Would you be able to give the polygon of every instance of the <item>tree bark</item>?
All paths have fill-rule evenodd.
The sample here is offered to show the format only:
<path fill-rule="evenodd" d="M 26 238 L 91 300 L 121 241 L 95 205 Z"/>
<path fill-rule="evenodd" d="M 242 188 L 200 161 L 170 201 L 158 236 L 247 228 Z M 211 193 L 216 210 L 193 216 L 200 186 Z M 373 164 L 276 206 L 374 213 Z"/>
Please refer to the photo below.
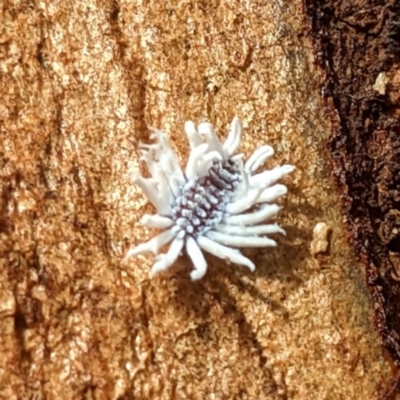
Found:
<path fill-rule="evenodd" d="M 397 10 L 394 2 L 346 6 L 347 2 L 292 2 L 148 1 L 106 0 L 21 2 L 5 0 L 0 16 L 0 353 L 0 398 L 90 399 L 373 399 L 391 389 L 393 372 L 380 344 L 380 332 L 391 355 L 397 360 L 398 300 L 397 286 L 398 222 L 398 134 Z M 258 145 L 271 144 L 276 150 L 268 165 L 295 164 L 296 172 L 284 180 L 289 189 L 278 220 L 288 234 L 277 238 L 278 248 L 245 252 L 257 266 L 255 273 L 207 255 L 208 273 L 200 282 L 189 281 L 190 261 L 184 253 L 174 268 L 150 280 L 149 273 L 154 257 L 146 254 L 121 264 L 125 251 L 157 233 L 140 225 L 141 215 L 154 211 L 141 191 L 128 180 L 136 169 L 147 176 L 137 144 L 151 142 L 149 126 L 164 130 L 185 165 L 189 147 L 182 128 L 186 120 L 213 122 L 221 138 L 227 134 L 227 125 L 236 114 L 244 123 L 241 148 L 246 158 Z M 372 300 L 365 282 L 365 267 Z"/>

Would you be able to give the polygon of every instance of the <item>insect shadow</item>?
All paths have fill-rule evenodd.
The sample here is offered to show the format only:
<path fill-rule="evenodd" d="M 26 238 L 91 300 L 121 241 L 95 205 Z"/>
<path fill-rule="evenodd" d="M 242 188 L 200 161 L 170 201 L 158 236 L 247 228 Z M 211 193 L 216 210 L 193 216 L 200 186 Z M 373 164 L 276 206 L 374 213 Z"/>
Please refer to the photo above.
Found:
<path fill-rule="evenodd" d="M 191 282 L 189 275 L 189 270 L 191 263 L 187 256 L 182 257 L 178 260 L 176 268 L 167 279 L 173 279 L 177 295 L 173 297 L 174 306 L 177 313 L 194 314 L 199 322 L 193 333 L 198 339 L 208 342 L 220 334 L 221 323 L 233 324 L 237 326 L 239 346 L 246 348 L 248 354 L 253 354 L 257 357 L 258 367 L 262 368 L 267 386 L 262 390 L 278 398 L 278 390 L 271 371 L 268 367 L 268 362 L 263 345 L 261 344 L 254 327 L 248 320 L 242 307 L 238 302 L 238 295 L 250 296 L 249 302 L 265 304 L 284 321 L 289 322 L 289 313 L 281 302 L 273 298 L 261 289 L 256 282 L 265 279 L 267 286 L 269 281 L 280 280 L 288 287 L 288 291 L 294 290 L 302 284 L 302 279 L 296 272 L 305 266 L 306 261 L 310 254 L 310 245 L 312 238 L 312 220 L 307 228 L 302 228 L 290 223 L 283 227 L 286 232 L 286 236 L 276 235 L 278 244 L 277 248 L 247 249 L 242 250 L 243 254 L 251 259 L 257 267 L 254 273 L 247 271 L 245 267 L 229 264 L 224 261 L 207 254 L 208 270 L 207 274 L 201 281 Z M 320 211 L 316 210 L 306 200 L 302 202 L 301 208 L 305 215 L 312 215 L 317 221 Z M 296 205 L 285 205 L 284 211 L 289 221 L 300 208 Z M 222 311 L 222 316 L 216 318 L 215 307 Z"/>
<path fill-rule="evenodd" d="M 238 304 L 230 289 L 222 277 L 222 269 L 227 270 L 222 260 L 220 269 L 211 261 L 210 269 L 215 269 L 200 281 L 193 282 L 187 274 L 180 272 L 174 275 L 177 295 L 173 299 L 176 312 L 191 315 L 195 314 L 195 320 L 199 321 L 191 334 L 208 346 L 211 341 L 224 341 L 228 340 L 237 341 L 244 354 L 250 354 L 257 367 L 261 369 L 264 377 L 260 390 L 264 396 L 272 396 L 278 399 L 278 386 L 274 379 L 272 371 L 268 366 L 268 360 L 254 329 L 247 319 L 245 314 Z M 263 296 L 255 289 L 241 279 L 241 271 L 230 275 L 230 282 L 234 284 L 237 289 L 243 293 L 248 292 L 255 296 Z M 237 337 L 231 337 L 228 333 L 225 338 L 224 332 L 230 332 L 233 325 L 237 327 Z M 273 306 L 279 308 L 271 299 L 264 298 Z M 247 389 L 244 385 L 240 390 L 244 393 Z M 281 307 L 280 312 L 285 312 Z"/>

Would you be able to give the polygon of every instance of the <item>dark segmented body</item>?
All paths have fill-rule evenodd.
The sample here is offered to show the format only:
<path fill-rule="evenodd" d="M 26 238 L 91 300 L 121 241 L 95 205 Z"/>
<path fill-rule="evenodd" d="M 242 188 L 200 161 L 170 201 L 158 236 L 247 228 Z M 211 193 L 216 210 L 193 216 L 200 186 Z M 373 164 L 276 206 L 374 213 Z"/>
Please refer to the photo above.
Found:
<path fill-rule="evenodd" d="M 230 159 L 226 161 L 214 160 L 212 165 L 209 170 L 207 175 L 195 181 L 190 181 L 183 187 L 181 195 L 176 198 L 176 204 L 172 211 L 172 218 L 181 229 L 189 235 L 195 237 L 208 231 L 221 222 L 226 213 L 226 206 L 230 201 L 238 185 L 241 181 L 241 176 L 238 163 Z"/>

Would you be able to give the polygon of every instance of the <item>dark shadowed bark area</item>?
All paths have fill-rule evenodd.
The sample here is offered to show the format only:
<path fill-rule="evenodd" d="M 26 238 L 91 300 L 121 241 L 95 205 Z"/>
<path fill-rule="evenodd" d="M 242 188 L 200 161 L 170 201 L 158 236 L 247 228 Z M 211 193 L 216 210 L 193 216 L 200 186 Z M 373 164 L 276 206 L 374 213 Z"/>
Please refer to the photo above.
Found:
<path fill-rule="evenodd" d="M 335 174 L 343 195 L 344 209 L 347 219 L 352 241 L 366 268 L 367 281 L 375 306 L 376 323 L 385 345 L 396 364 L 400 364 L 400 153 L 400 21 L 400 3 L 396 1 L 307 1 L 306 8 L 312 24 L 312 31 L 319 53 L 319 63 L 326 70 L 328 79 L 324 88 L 328 107 L 332 108 L 332 118 L 337 121 L 329 146 Z"/>

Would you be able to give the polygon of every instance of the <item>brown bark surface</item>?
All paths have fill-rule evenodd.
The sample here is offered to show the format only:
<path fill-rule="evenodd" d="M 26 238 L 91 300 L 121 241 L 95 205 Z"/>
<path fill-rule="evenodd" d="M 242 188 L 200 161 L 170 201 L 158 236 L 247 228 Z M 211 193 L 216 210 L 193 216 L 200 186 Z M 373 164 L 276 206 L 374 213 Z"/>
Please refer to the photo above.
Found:
<path fill-rule="evenodd" d="M 334 128 L 319 90 L 326 76 L 316 67 L 315 52 L 301 2 L 229 1 L 159 1 L 103 0 L 30 2 L 3 0 L 0 23 L 0 398 L 26 399 L 373 399 L 388 388 L 393 375 L 389 363 L 383 356 L 380 341 L 373 324 L 373 305 L 366 289 L 364 273 L 349 246 L 340 201 L 329 170 L 327 144 Z M 138 168 L 146 174 L 138 155 L 138 141 L 149 141 L 149 125 L 165 130 L 184 164 L 189 152 L 182 128 L 185 120 L 211 120 L 222 137 L 234 114 L 242 119 L 245 129 L 241 148 L 246 156 L 262 143 L 273 144 L 277 153 L 268 166 L 292 162 L 298 170 L 285 181 L 289 189 L 279 220 L 288 236 L 278 238 L 279 248 L 245 252 L 258 265 L 255 273 L 208 256 L 208 276 L 195 284 L 188 279 L 189 260 L 183 255 L 172 270 L 151 280 L 147 275 L 154 260 L 151 255 L 138 257 L 121 266 L 121 260 L 128 248 L 154 235 L 139 224 L 142 213 L 154 211 L 138 188 L 129 183 L 129 174 Z M 388 145 L 391 137 L 378 133 L 390 127 L 383 124 L 374 135 Z M 394 148 L 386 147 L 388 161 L 395 157 Z M 392 244 L 391 233 L 382 228 L 381 233 Z M 307 9 L 318 20 L 321 9 Z M 373 114 L 372 127 L 378 126 L 379 113 Z M 397 219 L 392 211 L 384 221 Z M 395 73 L 389 77 L 394 89 Z"/>
<path fill-rule="evenodd" d="M 330 142 L 330 150 L 337 180 L 343 195 L 345 212 L 356 252 L 361 255 L 366 269 L 367 281 L 374 302 L 376 323 L 385 345 L 396 364 L 400 365 L 400 155 L 400 24 L 400 4 L 396 1 L 339 1 L 320 1 L 307 1 L 307 10 L 312 22 L 314 36 L 321 52 L 321 60 L 326 68 L 328 79 L 325 88 L 326 100 L 337 112 L 337 125 Z"/>

